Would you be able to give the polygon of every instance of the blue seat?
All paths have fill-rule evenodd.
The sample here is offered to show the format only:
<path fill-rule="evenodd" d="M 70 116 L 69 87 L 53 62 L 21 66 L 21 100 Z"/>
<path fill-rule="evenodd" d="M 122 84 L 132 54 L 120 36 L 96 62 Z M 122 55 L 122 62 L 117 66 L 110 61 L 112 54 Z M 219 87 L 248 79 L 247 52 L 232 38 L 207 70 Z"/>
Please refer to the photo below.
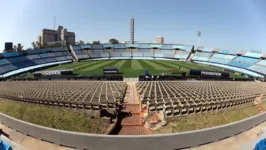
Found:
<path fill-rule="evenodd" d="M 109 53 L 103 53 L 99 55 L 102 57 L 110 57 Z"/>
<path fill-rule="evenodd" d="M 184 46 L 182 45 L 173 45 L 172 47 L 173 49 L 177 49 L 184 50 Z"/>
<path fill-rule="evenodd" d="M 54 58 L 58 61 L 65 61 L 67 59 L 64 57 L 56 57 Z"/>
<path fill-rule="evenodd" d="M 228 50 L 224 49 L 220 51 L 220 53 L 229 54 L 235 54 L 235 51 L 231 50 Z"/>
<path fill-rule="evenodd" d="M 239 56 L 233 60 L 236 61 L 245 62 L 252 63 L 252 64 L 257 62 L 260 60 L 258 58 L 254 58 L 244 57 Z"/>
<path fill-rule="evenodd" d="M 173 53 L 173 50 L 161 49 L 160 48 L 160 53 Z"/>
<path fill-rule="evenodd" d="M 114 49 L 115 52 L 125 52 L 127 50 L 125 49 Z"/>
<path fill-rule="evenodd" d="M 149 49 L 145 49 L 143 48 L 138 50 L 140 52 L 149 52 Z"/>
<path fill-rule="evenodd" d="M 82 55 L 83 54 L 81 50 L 74 50 L 75 54 L 78 55 Z"/>
<path fill-rule="evenodd" d="M 116 48 L 126 48 L 126 45 L 124 44 L 113 44 L 113 47 Z"/>
<path fill-rule="evenodd" d="M 21 55 L 17 52 L 4 52 L 6 53 L 1 53 L 1 55 L 7 58 L 8 57 L 14 57 L 19 56 Z"/>
<path fill-rule="evenodd" d="M 83 49 L 91 49 L 93 47 L 89 44 L 84 44 L 86 45 L 80 45 L 80 48 Z"/>
<path fill-rule="evenodd" d="M 173 44 L 163 44 L 159 47 L 157 48 L 164 49 L 173 49 Z"/>
<path fill-rule="evenodd" d="M 31 66 L 36 65 L 33 61 L 23 61 L 25 62 L 12 63 L 13 65 L 19 68 L 23 68 Z"/>
<path fill-rule="evenodd" d="M 262 54 L 256 53 L 248 52 L 243 55 L 245 56 L 252 57 L 259 58 L 264 55 Z"/>
<path fill-rule="evenodd" d="M 43 53 L 45 54 L 39 54 L 41 58 L 47 58 L 52 57 L 51 54 L 47 53 Z"/>
<path fill-rule="evenodd" d="M 55 53 L 56 52 L 52 53 L 55 57 L 63 56 L 64 54 L 61 52 L 57 52 Z"/>
<path fill-rule="evenodd" d="M 32 55 L 28 55 L 29 58 L 33 59 L 37 59 L 41 58 L 38 54 L 34 54 Z"/>
<path fill-rule="evenodd" d="M 72 46 L 72 48 L 74 51 L 79 50 L 81 50 L 81 47 L 79 46 Z"/>
<path fill-rule="evenodd" d="M 63 52 L 64 56 L 70 56 L 70 53 L 68 52 Z"/>
<path fill-rule="evenodd" d="M 67 51 L 66 47 L 57 47 L 59 48 L 54 48 L 53 51 Z"/>
<path fill-rule="evenodd" d="M 258 142 L 255 147 L 254 150 L 266 150 L 266 138 L 264 138 L 264 139 Z"/>
<path fill-rule="evenodd" d="M 104 50 L 102 49 L 98 50 L 94 50 L 92 51 L 96 54 L 99 54 L 104 53 Z"/>
<path fill-rule="evenodd" d="M 164 57 L 164 54 L 156 53 L 155 52 L 154 57 Z"/>
<path fill-rule="evenodd" d="M 143 53 L 135 52 L 136 53 L 132 53 L 133 57 L 142 57 L 143 55 Z"/>
<path fill-rule="evenodd" d="M 5 68 L 1 67 L 0 68 L 0 74 L 7 72 L 7 70 Z"/>
<path fill-rule="evenodd" d="M 92 47 L 92 49 L 103 49 L 104 48 L 102 44 L 95 44 L 91 45 Z"/>
<path fill-rule="evenodd" d="M 0 66 L 3 65 L 7 64 L 9 63 L 4 60 L 4 59 L 0 59 Z"/>
<path fill-rule="evenodd" d="M 261 65 L 266 66 L 266 60 L 260 60 L 257 64 Z"/>
<path fill-rule="evenodd" d="M 138 48 L 139 46 L 139 44 L 126 44 L 126 47 L 129 48 Z"/>
<path fill-rule="evenodd" d="M 139 44 L 139 47 L 137 48 L 142 49 L 140 48 L 149 49 L 150 48 L 150 44 Z"/>
<path fill-rule="evenodd" d="M 2 140 L 0 140 L 0 150 L 12 150 L 12 147 L 7 143 Z"/>

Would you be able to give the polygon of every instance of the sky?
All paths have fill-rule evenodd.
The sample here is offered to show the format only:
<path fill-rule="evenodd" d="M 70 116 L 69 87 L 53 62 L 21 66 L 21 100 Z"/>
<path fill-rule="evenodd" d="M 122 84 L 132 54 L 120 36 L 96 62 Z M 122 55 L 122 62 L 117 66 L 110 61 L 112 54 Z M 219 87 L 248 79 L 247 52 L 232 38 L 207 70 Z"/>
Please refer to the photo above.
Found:
<path fill-rule="evenodd" d="M 111 38 L 115 38 L 121 41 L 129 41 L 129 19 L 133 16 L 135 20 L 135 40 L 141 43 L 150 43 L 155 42 L 155 36 L 163 36 L 165 39 L 165 43 L 176 44 L 181 44 L 198 45 L 197 31 L 201 31 L 202 34 L 200 44 L 209 48 L 217 48 L 233 50 L 254 50 L 266 52 L 266 0 L 163 0 L 135 0 L 131 1 L 125 0 L 9 0 L 0 2 L 0 20 L 1 24 L 0 29 L 0 52 L 4 49 L 4 42 L 22 43 L 25 49 L 31 47 L 31 43 L 36 40 L 41 30 L 45 28 L 50 29 L 54 29 L 54 16 L 56 16 L 56 26 L 61 25 L 68 29 L 68 31 L 75 32 L 76 36 L 76 41 L 81 40 L 88 42 L 92 42 L 98 40 L 103 43 L 107 42 Z"/>

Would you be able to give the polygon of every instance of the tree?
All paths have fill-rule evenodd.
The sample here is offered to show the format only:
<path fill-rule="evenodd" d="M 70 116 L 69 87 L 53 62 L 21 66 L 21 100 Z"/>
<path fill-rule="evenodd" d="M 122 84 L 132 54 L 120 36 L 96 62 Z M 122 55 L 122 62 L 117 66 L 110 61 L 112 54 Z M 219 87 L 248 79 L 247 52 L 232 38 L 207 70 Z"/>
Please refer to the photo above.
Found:
<path fill-rule="evenodd" d="M 116 39 L 113 38 L 109 40 L 109 43 L 112 44 L 119 44 L 119 41 Z"/>
<path fill-rule="evenodd" d="M 61 47 L 63 46 L 62 43 L 56 43 L 52 45 L 48 45 L 52 48 Z"/>
<path fill-rule="evenodd" d="M 81 40 L 75 43 L 78 45 L 82 45 L 86 43 L 85 42 Z"/>
<path fill-rule="evenodd" d="M 17 51 L 20 52 L 21 52 L 24 46 L 19 43 L 17 45 Z"/>
<path fill-rule="evenodd" d="M 15 44 L 13 47 L 13 51 L 17 51 L 17 46 Z"/>
<path fill-rule="evenodd" d="M 15 52 L 16 51 L 21 52 L 24 46 L 19 43 L 18 44 L 13 46 L 13 49 L 9 50 L 4 50 L 4 52 Z"/>
<path fill-rule="evenodd" d="M 92 44 L 89 42 L 85 43 L 88 44 Z"/>
<path fill-rule="evenodd" d="M 85 42 L 81 40 L 79 41 L 80 45 L 85 44 Z"/>
<path fill-rule="evenodd" d="M 42 48 L 42 44 L 38 42 L 36 42 L 35 47 L 35 49 L 40 48 Z"/>
<path fill-rule="evenodd" d="M 36 43 L 34 42 L 30 43 L 32 44 L 33 49 L 37 49 L 37 46 L 39 46 L 39 43 L 37 41 Z"/>
<path fill-rule="evenodd" d="M 100 41 L 93 41 L 93 44 L 101 44 Z"/>

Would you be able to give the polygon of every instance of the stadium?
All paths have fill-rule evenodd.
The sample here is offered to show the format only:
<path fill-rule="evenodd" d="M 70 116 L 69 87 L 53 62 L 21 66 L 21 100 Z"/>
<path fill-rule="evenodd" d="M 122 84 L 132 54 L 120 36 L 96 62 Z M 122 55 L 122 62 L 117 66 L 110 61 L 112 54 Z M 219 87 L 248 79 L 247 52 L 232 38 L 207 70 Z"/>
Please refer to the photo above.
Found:
<path fill-rule="evenodd" d="M 169 149 L 176 149 L 194 147 L 226 138 L 245 131 L 263 122 L 264 111 L 266 107 L 263 102 L 266 94 L 264 80 L 266 63 L 264 55 L 258 53 L 244 52 L 231 53 L 227 50 L 212 49 L 200 47 L 196 48 L 192 45 L 170 44 L 155 44 L 139 43 L 137 44 L 100 44 L 72 45 L 68 47 L 29 50 L 22 53 L 14 52 L 1 53 L 0 67 L 1 73 L 0 94 L 2 107 L 0 121 L 5 125 L 27 135 L 64 146 L 80 149 L 104 149 L 96 139 L 101 138 L 105 139 L 112 149 L 123 149 L 127 144 L 131 145 L 131 140 L 142 143 L 137 147 L 141 149 L 149 147 L 144 141 L 160 141 L 165 144 L 161 138 L 166 136 L 169 141 L 182 138 L 191 138 L 193 142 L 189 143 L 182 140 L 169 145 Z M 63 123 L 44 119 L 46 117 L 52 117 L 56 119 L 62 113 L 70 118 L 80 122 L 77 118 L 90 117 L 89 121 L 84 124 L 71 125 L 71 120 L 67 120 Z M 212 132 L 221 132 L 228 124 L 237 129 L 224 132 L 215 137 Z M 225 117 L 221 115 L 233 115 L 223 120 L 202 120 L 209 117 Z M 117 147 L 113 145 L 116 136 L 126 143 Z M 111 137 L 107 136 L 88 135 L 84 136 L 77 132 L 104 134 L 111 134 Z M 37 113 L 29 117 L 17 114 L 17 111 L 25 113 Z M 199 140 L 200 134 L 213 135 L 213 140 L 207 136 Z M 62 136 L 72 136 L 77 138 L 71 142 Z M 50 128 L 46 129 L 42 126 L 58 129 L 57 133 L 51 133 Z M 251 123 L 243 126 L 242 119 Z M 78 131 L 66 133 L 61 130 Z M 151 149 L 162 149 L 157 145 Z M 209 125 L 203 125 L 194 121 L 205 123 Z M 38 112 L 46 112 L 46 114 L 38 114 Z M 49 132 L 53 137 L 44 133 Z M 15 118 L 27 121 L 14 120 Z M 73 111 L 77 113 L 81 115 L 73 114 Z M 244 114 L 238 116 L 239 112 Z M 92 141 L 88 143 L 81 141 Z M 43 123 L 49 121 L 52 123 Z M 217 127 L 217 131 L 213 128 Z"/>
<path fill-rule="evenodd" d="M 266 86 L 265 82 L 266 70 L 266 55 L 263 51 L 249 50 L 235 50 L 240 47 L 244 49 L 261 49 L 264 45 L 259 45 L 263 36 L 256 39 L 253 35 L 262 34 L 263 30 L 256 32 L 249 27 L 257 27 L 260 18 L 252 16 L 253 20 L 246 16 L 242 18 L 236 15 L 245 9 L 237 9 L 240 4 L 234 5 L 225 1 L 206 4 L 202 1 L 186 2 L 179 3 L 173 2 L 161 3 L 141 1 L 141 5 L 136 1 L 129 5 L 122 2 L 111 3 L 106 1 L 104 6 L 97 1 L 91 2 L 85 1 L 77 3 L 52 1 L 54 3 L 43 1 L 31 1 L 29 9 L 24 9 L 24 3 L 16 2 L 18 6 L 23 7 L 23 12 L 16 16 L 23 16 L 24 10 L 26 14 L 22 22 L 10 21 L 17 15 L 6 17 L 3 26 L 17 23 L 19 28 L 3 27 L 13 29 L 1 32 L 4 40 L 19 39 L 25 43 L 29 43 L 31 32 L 47 25 L 50 15 L 59 14 L 63 19 L 59 21 L 76 30 L 72 33 L 62 26 L 55 28 L 56 20 L 54 16 L 54 29 L 42 29 L 35 42 L 31 43 L 33 48 L 24 49 L 20 43 L 13 46 L 13 42 L 6 42 L 4 51 L 0 53 L 0 150 L 132 150 L 207 150 L 211 149 L 220 150 L 261 150 L 266 148 Z M 134 13 L 140 21 L 141 29 L 136 27 L 137 38 L 141 41 L 135 41 L 135 22 L 132 16 L 129 23 L 129 41 L 121 42 L 124 38 L 123 18 L 128 19 L 129 13 Z M 191 33 L 200 28 L 209 35 L 201 45 L 201 31 L 197 31 L 198 44 L 194 41 Z M 143 42 L 150 41 L 149 37 L 161 32 L 166 36 L 156 36 L 156 42 Z M 230 49 L 218 48 L 212 48 L 212 44 L 218 47 L 226 46 L 235 48 Z M 77 41 L 76 32 L 79 38 L 94 42 Z M 105 40 L 110 37 L 109 42 L 92 41 L 97 39 Z M 168 39 L 170 43 L 164 43 L 164 37 Z M 10 11 L 3 7 L 4 12 Z M 241 12 L 248 14 L 256 12 Z M 71 18 L 67 24 L 66 18 Z M 261 13 L 266 10 L 260 8 Z"/>

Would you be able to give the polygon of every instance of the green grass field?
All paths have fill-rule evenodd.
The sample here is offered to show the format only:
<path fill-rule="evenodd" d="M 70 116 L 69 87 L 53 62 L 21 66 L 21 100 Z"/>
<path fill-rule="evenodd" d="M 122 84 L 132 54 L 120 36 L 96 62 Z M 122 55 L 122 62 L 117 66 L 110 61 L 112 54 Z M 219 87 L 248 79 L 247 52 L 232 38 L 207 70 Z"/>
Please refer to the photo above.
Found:
<path fill-rule="evenodd" d="M 103 73 L 103 68 L 107 66 L 112 67 L 110 66 L 115 66 L 119 67 L 119 71 L 122 72 L 125 77 L 138 77 L 139 75 L 143 75 L 145 74 L 145 70 L 148 69 L 150 74 L 155 75 L 160 75 L 163 73 L 166 75 L 181 75 L 180 72 L 185 72 L 189 75 L 189 69 L 199 69 L 217 71 L 222 71 L 222 69 L 214 67 L 195 64 L 193 63 L 176 61 L 156 60 L 100 60 L 98 61 L 93 61 L 73 62 L 75 63 L 61 65 L 54 67 L 46 69 L 46 70 L 65 69 L 73 69 L 73 70 L 75 74 L 86 75 L 102 75 Z M 230 73 L 230 77 L 235 78 L 241 78 L 245 77 L 235 73 Z M 168 68 L 176 68 L 176 71 L 169 71 Z M 181 71 L 178 70 L 179 67 L 181 67 Z M 173 74 L 176 73 L 178 74 Z"/>
<path fill-rule="evenodd" d="M 71 111 L 71 110 L 52 107 L 49 107 L 38 105 L 27 103 L 21 103 L 14 101 L 4 99 L 0 98 L 0 112 L 18 119 L 35 124 L 47 127 L 64 130 L 71 131 L 90 133 L 101 134 L 106 134 L 108 129 L 110 125 L 109 120 L 108 120 L 102 118 L 98 118 L 90 119 L 84 111 Z"/>
<path fill-rule="evenodd" d="M 218 126 L 231 123 L 234 122 L 247 118 L 257 115 L 261 112 L 257 109 L 254 104 L 246 107 L 228 110 L 224 110 L 211 113 L 201 114 L 195 114 L 187 116 L 182 117 L 178 117 L 168 118 L 166 119 L 169 123 L 165 126 L 153 132 L 155 134 L 173 133 L 180 132 L 189 131 L 207 128 Z M 265 109 L 266 108 L 266 104 L 265 102 L 260 105 Z"/>

